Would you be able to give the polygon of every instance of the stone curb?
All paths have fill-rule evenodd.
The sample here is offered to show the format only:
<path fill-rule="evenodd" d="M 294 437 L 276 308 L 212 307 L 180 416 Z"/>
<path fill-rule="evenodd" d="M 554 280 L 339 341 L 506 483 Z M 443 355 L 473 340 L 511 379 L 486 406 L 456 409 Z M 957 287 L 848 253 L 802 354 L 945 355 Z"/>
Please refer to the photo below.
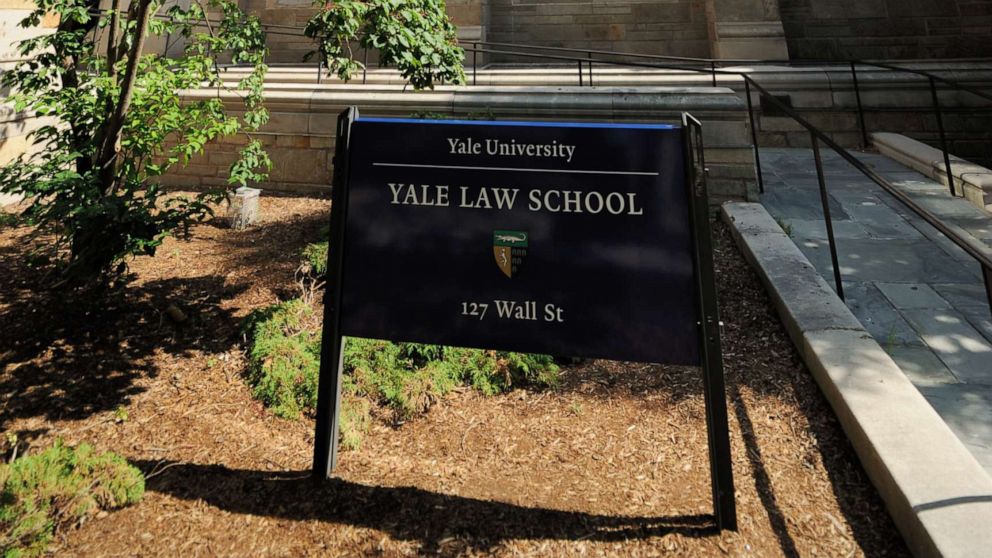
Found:
<path fill-rule="evenodd" d="M 947 186 L 948 180 L 942 151 L 918 141 L 896 133 L 872 133 L 872 142 L 880 153 L 894 159 Z M 992 211 L 992 171 L 950 154 L 952 174 L 958 187 L 958 194 L 980 208 Z"/>
<path fill-rule="evenodd" d="M 755 269 L 772 298 L 788 332 L 833 409 L 888 510 L 915 557 L 970 557 L 987 556 L 992 543 L 992 480 L 895 363 L 859 323 L 785 233 L 760 204 L 733 202 L 722 205 L 722 214 L 743 254 Z"/>

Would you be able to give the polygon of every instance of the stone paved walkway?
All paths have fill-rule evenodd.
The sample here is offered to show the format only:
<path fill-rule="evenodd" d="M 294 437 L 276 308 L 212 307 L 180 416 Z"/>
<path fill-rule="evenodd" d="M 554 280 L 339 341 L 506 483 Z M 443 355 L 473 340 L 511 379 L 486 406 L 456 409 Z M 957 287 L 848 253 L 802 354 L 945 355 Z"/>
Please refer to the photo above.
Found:
<path fill-rule="evenodd" d="M 990 474 L 992 470 L 992 317 L 977 262 L 833 152 L 824 151 L 824 168 L 847 305 L 879 343 L 885 349 Z M 830 285 L 834 282 L 812 151 L 800 149 L 761 149 L 765 185 L 762 202 Z M 956 224 L 992 247 L 992 216 L 963 200 L 950 198 L 946 187 L 884 156 L 873 154 L 857 155 L 941 218 Z"/>

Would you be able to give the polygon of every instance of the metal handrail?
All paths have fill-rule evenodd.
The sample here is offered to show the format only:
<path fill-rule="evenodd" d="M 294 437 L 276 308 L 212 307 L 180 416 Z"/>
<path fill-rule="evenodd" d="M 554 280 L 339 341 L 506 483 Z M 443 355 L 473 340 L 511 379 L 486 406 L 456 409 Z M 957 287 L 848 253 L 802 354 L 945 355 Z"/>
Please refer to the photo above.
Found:
<path fill-rule="evenodd" d="M 784 112 L 818 139 L 835 151 L 849 163 L 901 202 L 929 224 L 953 241 L 963 250 L 985 267 L 992 268 L 992 249 L 972 236 L 956 225 L 946 223 L 903 192 L 869 166 L 856 158 L 827 135 L 810 123 L 790 107 L 771 96 L 769 91 L 745 75 L 745 79 L 779 109 Z"/>
<path fill-rule="evenodd" d="M 825 133 L 813 126 L 796 111 L 777 99 L 746 72 L 717 68 L 717 63 L 759 64 L 763 61 L 720 60 L 627 53 L 559 47 L 537 47 L 480 41 L 474 41 L 471 48 L 463 47 L 463 51 L 473 53 L 473 84 L 477 81 L 477 55 L 481 53 L 572 62 L 577 63 L 579 86 L 584 85 L 584 64 L 588 65 L 588 83 L 592 86 L 593 64 L 710 73 L 716 86 L 716 75 L 736 76 L 744 81 L 754 150 L 755 164 L 760 191 L 764 191 L 758 144 L 750 93 L 752 86 L 766 100 L 809 132 L 815 160 L 822 207 L 826 226 L 836 291 L 840 299 L 844 299 L 843 287 L 827 194 L 826 183 L 819 146 L 821 142 L 835 151 L 845 160 L 976 260 L 982 268 L 989 303 L 992 308 L 992 249 L 980 242 L 956 225 L 946 223 L 900 190 L 893 184 L 848 152 Z M 889 64 L 850 60 L 842 62 L 850 67 L 856 94 L 862 136 L 867 146 L 867 135 L 857 76 L 857 65 L 868 65 L 892 71 L 903 71 L 927 77 L 929 82 L 940 132 L 941 143 L 951 194 L 955 196 L 954 183 L 936 88 L 937 81 L 992 101 L 992 96 L 954 81 L 920 70 L 907 69 Z M 647 63 L 594 58 L 592 54 L 682 62 L 707 63 L 710 68 L 702 69 L 684 65 Z M 585 57 L 544 54 L 519 51 L 536 49 L 585 53 Z M 516 50 L 479 48 L 479 45 L 509 47 Z M 819 61 L 820 64 L 837 64 L 839 61 Z M 783 61 L 764 61 L 768 63 L 783 63 Z M 322 66 L 318 64 L 318 81 Z"/>
<path fill-rule="evenodd" d="M 957 80 L 949 79 L 927 71 L 897 66 L 887 63 L 856 59 L 811 59 L 789 60 L 765 59 L 723 59 L 688 57 L 639 53 L 610 51 L 569 47 L 557 47 L 534 45 L 524 45 L 487 41 L 470 41 L 474 45 L 505 47 L 527 50 L 540 50 L 586 54 L 587 61 L 593 53 L 621 58 L 635 58 L 708 64 L 711 68 L 706 72 L 711 73 L 718 65 L 733 64 L 801 66 L 805 65 L 846 66 L 853 64 L 876 67 L 881 69 L 911 73 L 930 78 L 991 101 L 992 95 L 966 85 Z M 691 71 L 698 71 L 690 67 L 680 67 L 676 69 Z M 972 60 L 992 62 L 992 59 L 976 59 Z"/>
<path fill-rule="evenodd" d="M 809 132 L 815 160 L 822 207 L 826 226 L 836 291 L 840 298 L 844 300 L 843 287 L 827 194 L 826 181 L 821 160 L 819 145 L 820 141 L 835 151 L 846 161 L 922 219 L 939 231 L 970 256 L 976 259 L 982 269 L 989 304 L 992 309 L 992 248 L 979 241 L 956 225 L 946 223 L 903 192 L 873 169 L 852 155 L 826 134 L 814 126 L 793 109 L 777 99 L 766 89 L 745 72 L 712 68 L 708 69 L 678 68 L 668 65 L 649 64 L 554 55 L 555 59 L 567 59 L 578 63 L 581 83 L 582 63 L 588 63 L 590 67 L 593 63 L 609 65 L 648 67 L 659 69 L 682 69 L 690 71 L 737 76 L 744 80 L 757 170 L 760 185 L 761 175 L 759 152 L 750 97 L 750 88 L 754 88 L 769 102 Z M 947 173 L 953 196 L 953 178 L 941 122 L 940 129 Z M 939 103 L 936 94 L 935 79 L 931 77 L 930 83 L 939 123 L 940 117 Z M 504 53 L 534 57 L 533 53 L 515 53 L 511 51 L 494 51 L 486 49 L 474 49 L 479 52 Z M 856 69 L 852 61 L 856 87 Z M 860 112 L 860 94 L 858 100 Z"/>
<path fill-rule="evenodd" d="M 682 65 L 668 66 L 664 69 L 693 72 L 710 73 L 712 80 L 712 86 L 717 86 L 717 74 L 731 74 L 746 75 L 742 72 L 718 69 L 717 63 L 744 63 L 752 65 L 769 64 L 784 64 L 793 65 L 795 61 L 763 60 L 729 60 L 709 59 L 608 51 L 562 47 L 549 47 L 480 41 L 472 42 L 474 50 L 480 45 L 499 45 L 528 50 L 548 50 L 559 52 L 584 53 L 586 57 L 572 57 L 573 61 L 578 61 L 580 85 L 582 84 L 582 61 L 588 63 L 589 81 L 591 86 L 593 74 L 593 63 L 640 67 L 648 66 L 661 67 L 654 65 L 616 60 L 593 59 L 592 53 L 601 53 L 624 58 L 636 57 L 636 58 L 683 62 L 704 62 L 708 64 L 708 70 Z M 871 66 L 889 71 L 902 71 L 922 76 L 928 79 L 933 108 L 938 126 L 939 139 L 950 191 L 953 197 L 957 195 L 950 156 L 936 84 L 940 82 L 954 88 L 977 96 L 986 100 L 992 101 L 992 95 L 959 82 L 926 71 L 907 68 L 890 64 L 865 61 L 850 60 L 842 62 L 849 66 L 856 97 L 859 126 L 864 147 L 869 143 L 858 77 L 857 65 Z M 805 60 L 798 63 L 828 65 L 842 63 L 837 60 L 816 61 Z M 477 74 L 476 63 L 477 57 L 473 53 L 473 83 Z M 763 192 L 763 181 L 759 177 L 759 186 Z M 559 54 L 553 58 L 562 58 Z"/>
<path fill-rule="evenodd" d="M 916 74 L 934 80 L 944 83 L 953 87 L 991 101 L 992 101 L 992 95 L 963 84 L 957 80 L 951 80 L 930 72 L 897 66 L 891 64 L 874 62 L 863 62 L 859 61 L 858 64 L 875 66 L 879 68 Z"/>
<path fill-rule="evenodd" d="M 852 155 L 828 136 L 810 123 L 792 108 L 775 98 L 769 90 L 759 84 L 745 72 L 722 69 L 717 69 L 718 74 L 735 75 L 744 80 L 748 87 L 753 87 L 769 102 L 804 128 L 814 137 L 838 153 L 847 161 L 881 187 L 890 193 L 920 217 L 950 238 L 957 238 L 961 241 L 959 245 L 962 249 L 977 260 L 984 266 L 992 268 L 992 249 L 967 234 L 962 235 L 963 230 L 956 226 L 943 223 L 939 218 L 921 206 L 868 166 Z M 596 63 L 611 65 L 635 65 L 641 67 L 653 67 L 659 69 L 674 69 L 670 66 L 592 59 Z M 573 57 L 571 61 L 586 62 L 590 60 Z M 509 51 L 493 51 L 478 49 L 482 52 L 504 53 Z M 708 72 L 711 70 L 696 69 L 689 71 Z M 560 56 L 555 58 L 570 58 Z"/>

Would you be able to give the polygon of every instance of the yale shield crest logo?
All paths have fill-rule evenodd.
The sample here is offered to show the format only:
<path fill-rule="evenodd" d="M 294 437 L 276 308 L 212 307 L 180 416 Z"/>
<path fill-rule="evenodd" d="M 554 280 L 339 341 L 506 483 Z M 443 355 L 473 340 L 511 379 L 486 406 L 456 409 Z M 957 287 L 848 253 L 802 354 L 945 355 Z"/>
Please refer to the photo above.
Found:
<path fill-rule="evenodd" d="M 496 230 L 493 234 L 493 249 L 497 267 L 509 278 L 515 277 L 527 254 L 529 245 L 529 234 L 523 231 Z"/>

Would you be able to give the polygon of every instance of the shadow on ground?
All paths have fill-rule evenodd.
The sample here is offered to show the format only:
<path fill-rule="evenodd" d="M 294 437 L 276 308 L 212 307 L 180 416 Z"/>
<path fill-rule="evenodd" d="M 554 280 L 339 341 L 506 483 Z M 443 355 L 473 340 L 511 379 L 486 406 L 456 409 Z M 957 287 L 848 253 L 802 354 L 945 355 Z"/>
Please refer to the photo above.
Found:
<path fill-rule="evenodd" d="M 0 277 L 0 369 L 1 429 L 15 418 L 80 419 L 121 406 L 141 390 L 139 380 L 160 373 L 161 353 L 177 358 L 195 351 L 223 352 L 238 342 L 240 322 L 220 304 L 255 286 L 258 277 L 271 273 L 286 283 L 300 247 L 314 240 L 322 219 L 303 216 L 297 221 L 272 223 L 248 234 L 223 239 L 227 255 L 224 264 L 231 269 L 256 266 L 234 280 L 220 272 L 190 279 L 167 279 L 129 288 L 122 296 L 91 304 L 32 287 L 30 270 L 19 267 L 17 249 L 0 250 L 6 274 Z M 415 488 L 373 487 L 336 479 L 316 489 L 305 473 L 282 474 L 185 463 L 137 463 L 145 472 L 161 471 L 148 480 L 148 489 L 188 500 L 201 500 L 231 512 L 290 519 L 338 522 L 384 530 L 397 539 L 420 541 L 425 554 L 437 551 L 488 550 L 506 539 L 552 539 L 618 541 L 676 533 L 699 537 L 717 533 L 709 516 L 659 517 L 614 517 L 534 508 L 435 493 Z M 882 503 L 865 478 L 842 431 L 797 355 L 755 350 L 755 339 L 770 338 L 769 347 L 781 347 L 786 336 L 759 282 L 737 254 L 729 267 L 717 270 L 726 331 L 724 337 L 731 412 L 739 424 L 751 471 L 735 470 L 737 486 L 754 483 L 784 555 L 796 555 L 797 550 L 775 492 L 746 401 L 755 394 L 796 402 L 805 411 L 816 442 L 804 460 L 822 459 L 846 517 L 885 517 Z M 699 369 L 645 366 L 626 390 L 634 396 L 667 390 L 674 400 L 701 396 Z M 886 552 L 900 541 L 880 541 L 874 532 L 880 526 L 850 522 L 855 537 L 868 555 Z M 596 393 L 617 395 L 616 377 L 610 369 L 593 369 L 568 389 L 583 389 L 583 381 Z M 162 312 L 170 301 L 180 301 L 190 318 L 182 325 L 173 324 Z M 716 225 L 718 250 L 735 250 L 724 226 Z"/>
<path fill-rule="evenodd" d="M 526 539 L 590 540 L 623 542 L 630 539 L 656 537 L 674 533 L 693 538 L 718 534 L 711 517 L 695 515 L 676 517 L 621 517 L 535 508 L 437 493 L 411 487 L 376 487 L 338 479 L 315 484 L 308 472 L 280 473 L 228 469 L 222 466 L 139 461 L 134 464 L 147 472 L 155 468 L 163 473 L 148 480 L 147 489 L 185 500 L 200 500 L 229 512 L 301 521 L 323 521 L 381 530 L 398 540 L 418 541 L 421 554 L 457 554 L 470 550 L 486 552 L 505 540 Z"/>
<path fill-rule="evenodd" d="M 753 483 L 784 555 L 797 556 L 798 550 L 789 530 L 789 520 L 778 502 L 764 449 L 755 433 L 755 424 L 782 418 L 766 416 L 747 405 L 755 394 L 787 401 L 802 411 L 813 442 L 803 455 L 788 456 L 810 467 L 821 461 L 832 485 L 834 495 L 855 539 L 867 556 L 908 554 L 878 494 L 868 479 L 848 439 L 815 381 L 796 351 L 757 276 L 737 250 L 726 225 L 721 222 L 714 225 L 714 245 L 716 250 L 738 252 L 734 257 L 716 258 L 724 265 L 717 268 L 721 318 L 725 325 L 723 344 L 729 411 L 737 420 L 752 475 L 746 478 L 740 470 L 735 471 L 737 485 Z M 878 518 L 886 526 L 863 521 L 857 518 Z M 756 349 L 767 339 L 764 350 Z M 784 354 L 778 347 L 790 347 Z"/>
<path fill-rule="evenodd" d="M 213 353 L 227 351 L 236 340 L 237 321 L 219 305 L 220 300 L 238 295 L 244 288 L 226 285 L 223 277 L 208 277 L 155 281 L 105 298 L 97 302 L 78 299 L 71 293 L 39 291 L 21 292 L 0 313 L 3 331 L 0 335 L 0 397 L 5 403 L 0 419 L 0 429 L 16 418 L 44 417 L 48 420 L 84 419 L 96 413 L 113 410 L 141 391 L 135 382 L 142 377 L 154 377 L 159 372 L 158 355 L 184 356 L 196 350 Z M 180 325 L 167 317 L 165 310 L 171 302 L 181 305 L 188 319 Z"/>
<path fill-rule="evenodd" d="M 293 271 L 299 263 L 298 255 L 306 244 L 318 240 L 327 216 L 321 214 L 293 213 L 278 221 L 269 222 L 240 233 L 226 229 L 219 218 L 195 229 L 193 236 L 196 245 L 180 241 L 173 249 L 180 258 L 202 258 L 200 250 L 208 247 L 214 258 L 203 265 L 203 276 L 135 282 L 119 292 L 97 294 L 44 288 L 43 270 L 25 263 L 31 246 L 27 244 L 27 228 L 9 232 L 13 241 L 0 248 L 0 375 L 0 429 L 7 429 L 14 419 L 40 417 L 50 420 L 78 420 L 125 405 L 142 390 L 138 380 L 156 376 L 166 360 L 188 356 L 193 352 L 220 353 L 230 350 L 240 339 L 241 321 L 225 303 L 261 284 L 272 286 L 283 299 L 300 294 L 292 290 Z M 170 304 L 179 305 L 188 320 L 178 324 L 165 313 Z M 169 266 L 173 260 L 162 248 L 152 266 Z M 153 260 L 142 258 L 139 263 L 143 265 Z"/>

